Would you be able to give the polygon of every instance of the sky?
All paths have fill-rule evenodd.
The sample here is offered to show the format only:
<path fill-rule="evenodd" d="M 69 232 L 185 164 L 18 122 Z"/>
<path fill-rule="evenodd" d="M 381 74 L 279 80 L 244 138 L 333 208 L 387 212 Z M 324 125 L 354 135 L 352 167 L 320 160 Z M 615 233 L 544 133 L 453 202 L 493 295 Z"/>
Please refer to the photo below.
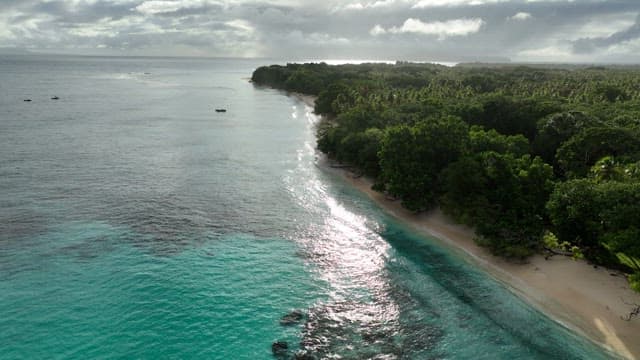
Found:
<path fill-rule="evenodd" d="M 291 60 L 346 59 L 431 61 L 472 61 L 640 63 L 640 0 L 351 0 L 347 1 L 325 0 L 42 0 L 0 0 L 0 49 L 20 51 L 100 55 L 246 57 L 262 57 Z"/>

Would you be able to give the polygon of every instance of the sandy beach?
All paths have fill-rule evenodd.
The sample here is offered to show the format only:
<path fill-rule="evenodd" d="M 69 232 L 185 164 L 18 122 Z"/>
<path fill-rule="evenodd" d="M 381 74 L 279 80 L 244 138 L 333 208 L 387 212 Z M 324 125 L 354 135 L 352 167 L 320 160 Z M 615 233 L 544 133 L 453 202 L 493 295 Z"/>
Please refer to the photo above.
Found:
<path fill-rule="evenodd" d="M 461 254 L 471 262 L 484 269 L 499 281 L 503 282 L 515 293 L 551 317 L 577 332 L 587 337 L 625 358 L 632 359 L 640 359 L 640 317 L 634 317 L 630 321 L 624 320 L 634 308 L 635 304 L 640 305 L 640 294 L 631 290 L 623 274 L 600 267 L 595 267 L 584 261 L 556 255 L 548 259 L 541 255 L 532 256 L 525 264 L 512 263 L 493 255 L 475 243 L 473 230 L 453 222 L 439 210 L 416 214 L 403 208 L 399 202 L 387 199 L 384 194 L 371 190 L 372 180 L 365 177 L 356 177 L 347 169 L 330 167 L 328 160 L 322 158 L 318 164 L 326 171 L 339 175 L 356 188 L 366 194 L 390 214 L 404 222 L 416 230 L 439 240 L 443 245 Z M 314 102 L 314 97 L 294 94 L 299 99 L 312 107 Z"/>

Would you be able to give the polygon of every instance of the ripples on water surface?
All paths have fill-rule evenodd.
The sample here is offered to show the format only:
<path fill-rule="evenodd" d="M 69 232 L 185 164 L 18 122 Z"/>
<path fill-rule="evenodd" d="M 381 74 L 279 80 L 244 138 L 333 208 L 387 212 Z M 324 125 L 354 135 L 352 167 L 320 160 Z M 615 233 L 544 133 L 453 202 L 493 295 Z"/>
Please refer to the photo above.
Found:
<path fill-rule="evenodd" d="M 369 359 L 597 359 L 611 356 L 555 324 L 461 259 L 390 219 L 368 200 L 315 165 L 314 118 L 307 106 L 274 90 L 254 88 L 246 79 L 261 61 L 4 56 L 0 58 L 0 324 L 0 358 L 171 358 L 270 359 L 273 340 L 287 341 L 290 349 L 285 358 L 300 350 L 319 358 Z M 304 310 L 304 319 L 295 325 L 281 326 L 280 319 L 294 309 Z M 229 109 L 225 114 L 214 113 L 219 106 Z"/>

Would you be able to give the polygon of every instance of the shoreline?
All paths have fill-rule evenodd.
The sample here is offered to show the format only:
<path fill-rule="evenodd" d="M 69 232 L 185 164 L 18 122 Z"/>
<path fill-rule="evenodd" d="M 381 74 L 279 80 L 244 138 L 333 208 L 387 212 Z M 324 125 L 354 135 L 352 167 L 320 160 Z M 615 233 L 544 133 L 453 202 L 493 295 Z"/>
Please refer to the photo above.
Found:
<path fill-rule="evenodd" d="M 338 175 L 354 187 L 365 194 L 388 213 L 420 233 L 436 239 L 442 245 L 460 254 L 504 284 L 514 293 L 548 316 L 621 357 L 629 359 L 640 359 L 640 318 L 634 318 L 627 322 L 621 318 L 628 316 L 636 304 L 640 305 L 640 294 L 630 289 L 626 278 L 619 273 L 602 267 L 595 267 L 584 261 L 556 255 L 547 260 L 543 255 L 537 254 L 528 259 L 527 263 L 517 264 L 491 254 L 488 250 L 477 245 L 474 240 L 475 234 L 471 228 L 455 223 L 438 209 L 425 213 L 416 214 L 402 207 L 400 202 L 387 199 L 384 194 L 372 190 L 373 181 L 365 177 L 356 177 L 348 169 L 331 167 L 324 155 L 317 165 L 324 171 Z M 293 93 L 289 94 L 313 109 L 315 96 Z"/>

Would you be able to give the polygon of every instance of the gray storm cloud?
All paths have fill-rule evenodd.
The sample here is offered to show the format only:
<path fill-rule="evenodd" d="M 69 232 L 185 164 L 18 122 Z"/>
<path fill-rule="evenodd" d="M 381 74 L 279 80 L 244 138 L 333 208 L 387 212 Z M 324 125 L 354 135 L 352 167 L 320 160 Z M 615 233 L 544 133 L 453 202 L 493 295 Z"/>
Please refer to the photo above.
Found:
<path fill-rule="evenodd" d="M 608 48 L 612 46 L 635 41 L 640 39 L 640 15 L 638 15 L 634 24 L 624 30 L 618 31 L 608 36 L 600 37 L 595 37 L 581 38 L 573 42 L 573 49 L 576 53 L 589 54 L 598 51 L 599 49 Z"/>
<path fill-rule="evenodd" d="M 633 0 L 606 1 L 594 0 L 573 1 L 565 0 L 377 0 L 348 1 L 256 0 L 56 0 L 49 1 L 21 0 L 3 0 L 0 4 L 0 48 L 23 49 L 38 52 L 74 53 L 78 54 L 271 57 L 289 59 L 323 59 L 336 58 L 471 61 L 481 60 L 627 62 L 640 62 L 640 26 L 636 17 L 640 14 L 640 2 Z"/>

